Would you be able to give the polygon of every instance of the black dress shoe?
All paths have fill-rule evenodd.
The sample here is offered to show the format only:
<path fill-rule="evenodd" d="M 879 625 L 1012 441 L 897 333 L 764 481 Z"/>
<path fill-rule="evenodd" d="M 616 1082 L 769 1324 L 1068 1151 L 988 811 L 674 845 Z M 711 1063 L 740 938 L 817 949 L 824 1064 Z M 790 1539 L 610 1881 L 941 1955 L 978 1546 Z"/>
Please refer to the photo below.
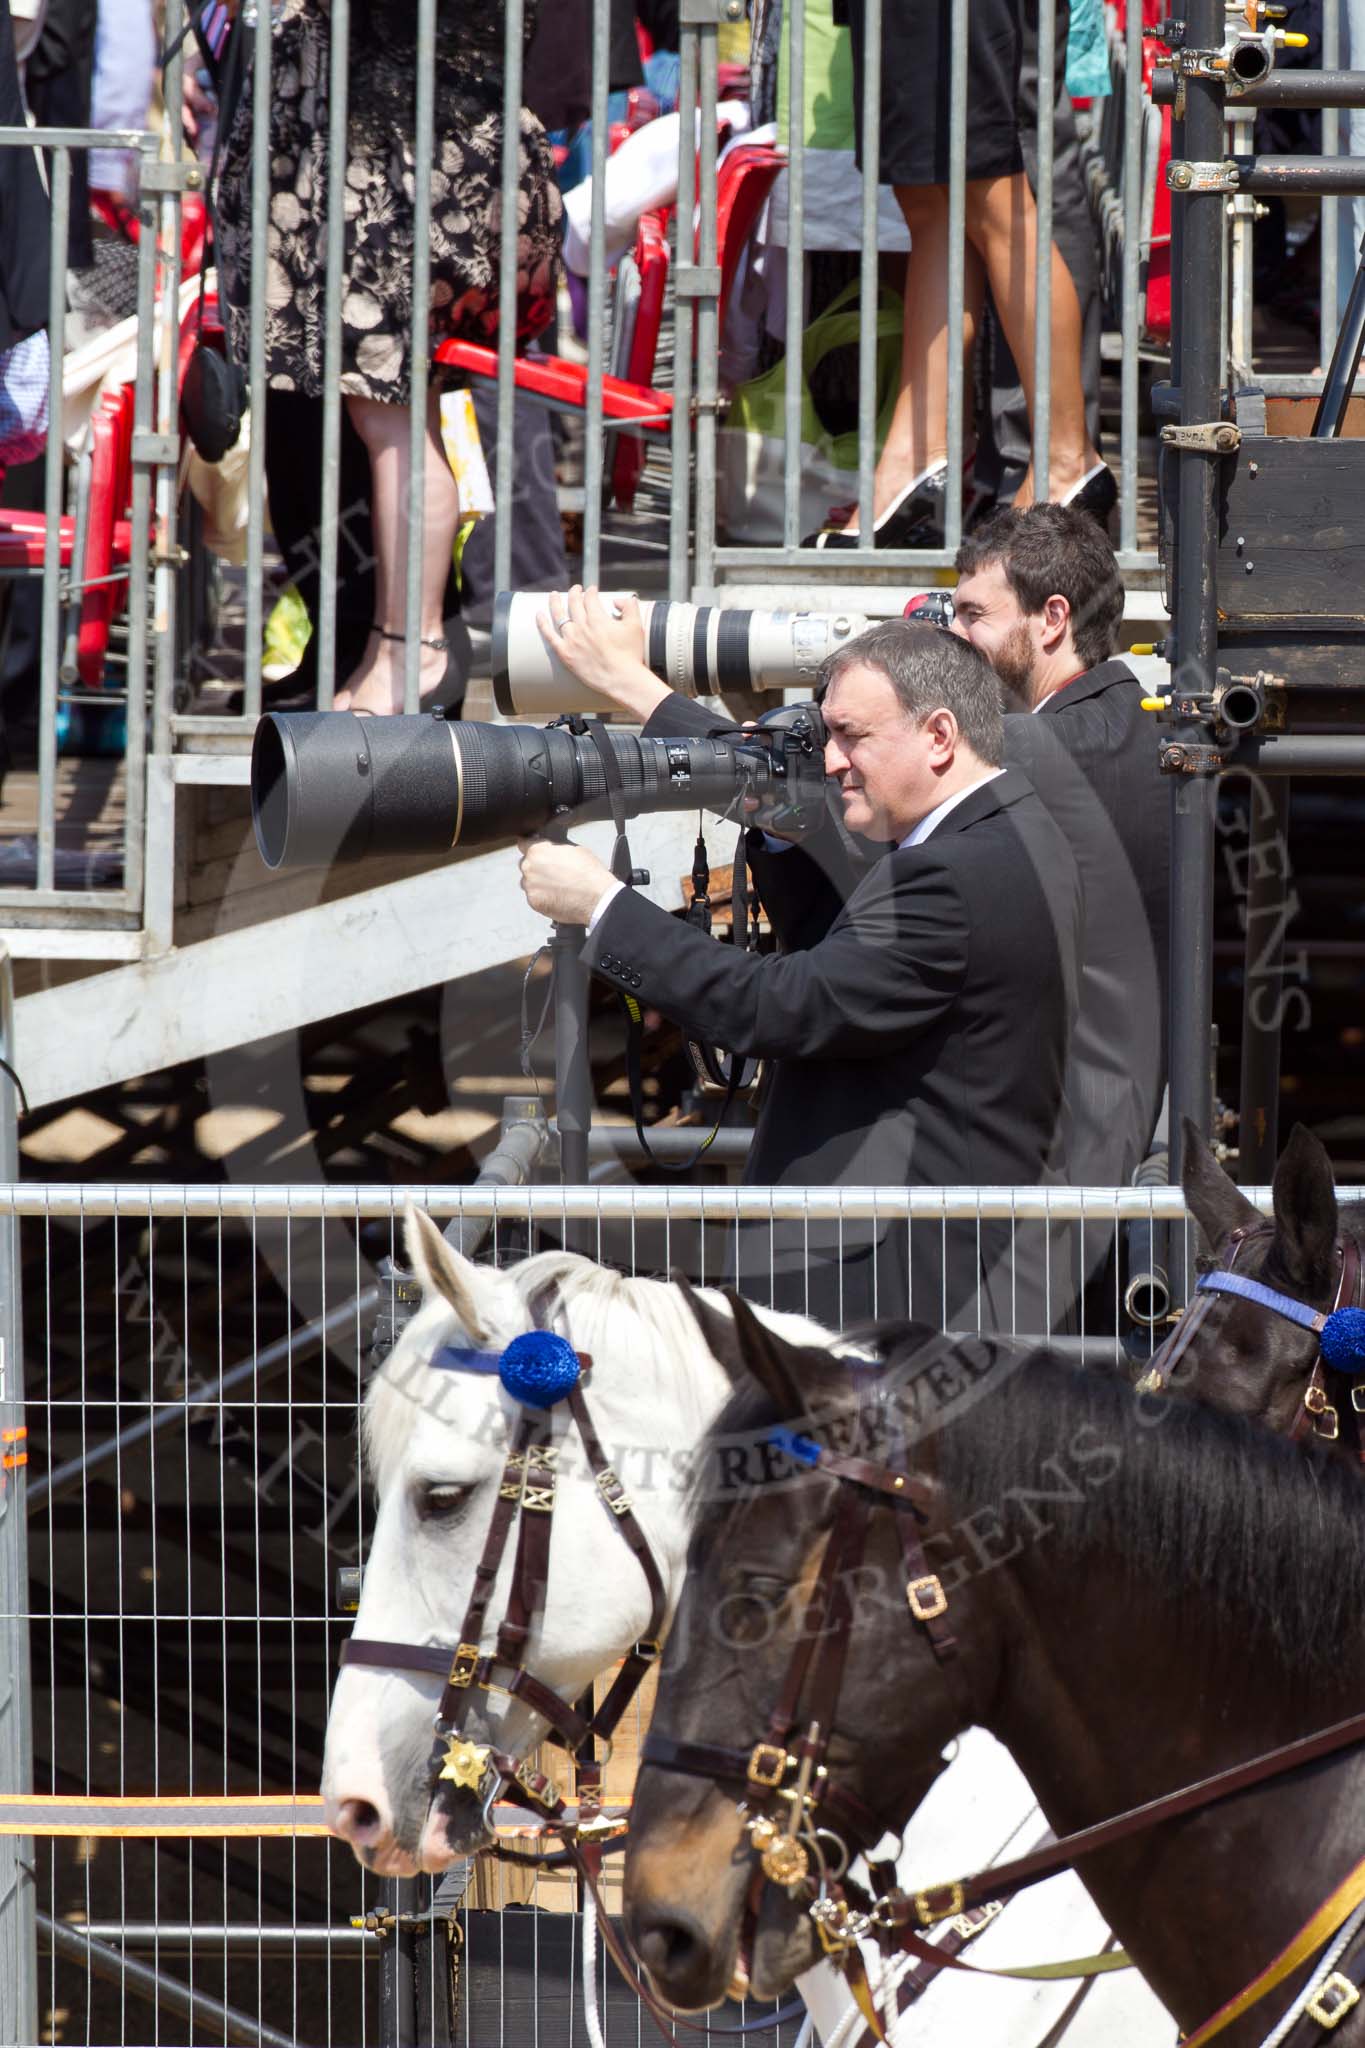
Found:
<path fill-rule="evenodd" d="M 943 463 L 913 479 L 877 520 L 873 530 L 872 545 L 877 548 L 936 548 L 944 544 L 947 464 Z M 827 529 L 803 539 L 802 547 L 824 550 L 854 549 L 864 545 L 860 533 Z"/>
<path fill-rule="evenodd" d="M 1118 501 L 1118 487 L 1112 471 L 1102 462 L 1094 468 L 1060 501 L 1062 505 L 1088 512 L 1107 532 L 1109 519 Z"/>

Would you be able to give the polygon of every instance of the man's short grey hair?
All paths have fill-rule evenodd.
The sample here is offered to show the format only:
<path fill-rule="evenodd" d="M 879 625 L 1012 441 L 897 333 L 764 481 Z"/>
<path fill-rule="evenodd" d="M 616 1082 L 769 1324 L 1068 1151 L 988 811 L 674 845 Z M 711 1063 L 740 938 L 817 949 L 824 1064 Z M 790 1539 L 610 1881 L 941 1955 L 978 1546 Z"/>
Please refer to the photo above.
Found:
<path fill-rule="evenodd" d="M 817 695 L 820 702 L 838 679 L 853 667 L 866 666 L 884 674 L 909 718 L 919 725 L 940 708 L 952 711 L 963 739 L 982 763 L 996 768 L 1003 763 L 1004 740 L 999 682 L 993 670 L 969 642 L 934 625 L 904 619 L 887 621 L 870 628 L 826 659 L 820 670 Z"/>

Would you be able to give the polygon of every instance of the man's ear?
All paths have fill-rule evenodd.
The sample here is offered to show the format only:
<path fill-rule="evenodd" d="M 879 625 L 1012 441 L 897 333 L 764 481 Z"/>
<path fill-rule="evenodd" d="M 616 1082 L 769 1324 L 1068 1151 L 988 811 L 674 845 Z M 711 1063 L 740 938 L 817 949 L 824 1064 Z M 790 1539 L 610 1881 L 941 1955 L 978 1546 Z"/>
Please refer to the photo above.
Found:
<path fill-rule="evenodd" d="M 480 1304 L 481 1280 L 479 1269 L 450 1245 L 429 1215 L 410 1203 L 406 1208 L 404 1238 L 407 1256 L 422 1288 L 424 1303 L 436 1297 L 443 1298 L 454 1309 L 466 1331 L 476 1344 L 487 1344 L 493 1328 Z"/>
<path fill-rule="evenodd" d="M 1054 653 L 1062 646 L 1072 627 L 1072 615 L 1069 600 L 1058 592 L 1047 597 L 1043 610 L 1044 626 L 1044 644 L 1047 652 Z"/>
<path fill-rule="evenodd" d="M 960 738 L 960 729 L 954 713 L 945 706 L 930 713 L 926 722 L 937 746 L 941 748 L 946 758 L 950 759 Z"/>

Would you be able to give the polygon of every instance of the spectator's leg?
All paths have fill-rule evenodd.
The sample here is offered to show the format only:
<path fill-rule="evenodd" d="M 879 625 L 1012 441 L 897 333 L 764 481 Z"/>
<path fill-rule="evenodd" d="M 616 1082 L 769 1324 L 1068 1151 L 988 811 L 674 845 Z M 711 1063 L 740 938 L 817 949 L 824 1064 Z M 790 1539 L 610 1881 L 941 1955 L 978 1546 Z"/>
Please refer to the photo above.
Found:
<path fill-rule="evenodd" d="M 1099 447 L 1102 309 L 1100 297 L 1098 239 L 1084 181 L 1074 111 L 1060 54 L 1066 45 L 1067 7 L 1057 6 L 1057 62 L 1054 113 L 1053 233 L 1077 292 L 1082 321 L 1082 371 L 1087 433 Z M 1013 499 L 1031 460 L 1029 414 L 1016 367 L 996 319 L 988 323 L 989 344 L 982 367 L 989 384 L 989 407 L 983 406 L 979 419 L 975 479 L 980 497 L 976 509 L 980 515 Z M 1031 190 L 1037 186 L 1037 7 L 1025 8 L 1018 105 L 1020 139 Z"/>
<path fill-rule="evenodd" d="M 335 700 L 337 709 L 361 710 L 380 715 L 401 712 L 403 702 L 405 598 L 409 547 L 410 408 L 348 395 L 346 409 L 369 454 L 372 478 L 371 501 L 375 548 L 375 625 L 396 639 L 372 631 L 362 661 Z M 446 677 L 447 663 L 443 618 L 445 588 L 459 521 L 458 490 L 441 442 L 438 391 L 429 393 L 422 526 L 417 543 L 421 551 L 420 681 L 424 694 L 439 687 Z"/>
<path fill-rule="evenodd" d="M 982 257 L 1002 326 L 1020 374 L 1031 420 L 1034 416 L 1035 378 L 1034 352 L 1037 213 L 1027 180 L 1022 173 L 1011 177 L 969 181 L 966 190 L 967 232 Z M 1054 242 L 1051 267 L 1052 326 L 1049 494 L 1055 500 L 1074 487 L 1099 460 L 1086 428 L 1081 371 L 1081 315 L 1075 287 Z M 1031 466 L 1014 501 L 1021 509 L 1034 501 Z"/>
<path fill-rule="evenodd" d="M 879 518 L 913 479 L 947 457 L 948 321 L 947 284 L 948 244 L 948 198 L 946 186 L 896 186 L 895 194 L 911 235 L 912 253 L 906 267 L 900 391 L 876 470 L 873 518 Z M 969 241 L 965 264 L 964 353 L 970 360 L 985 280 L 978 256 Z M 858 525 L 855 508 L 850 529 Z"/>
<path fill-rule="evenodd" d="M 317 690 L 317 632 L 320 604 L 320 546 L 322 442 L 322 400 L 296 392 L 266 389 L 266 474 L 271 526 L 283 557 L 286 580 L 297 588 L 314 630 L 299 667 L 289 679 L 290 694 L 306 695 Z M 344 678 L 363 660 L 374 616 L 374 555 L 369 503 L 370 463 L 364 447 L 343 411 L 340 441 L 340 528 L 337 558 L 336 673 Z"/>
<path fill-rule="evenodd" d="M 514 589 L 554 590 L 568 588 L 570 577 L 556 490 L 551 415 L 519 393 L 514 400 L 513 438 L 515 451 L 512 515 L 511 582 Z M 486 628 L 491 623 L 494 595 L 494 521 L 482 520 L 466 542 L 461 558 L 464 604 L 470 623 Z M 489 379 L 473 381 L 472 396 L 489 476 L 497 477 L 496 387 Z"/>

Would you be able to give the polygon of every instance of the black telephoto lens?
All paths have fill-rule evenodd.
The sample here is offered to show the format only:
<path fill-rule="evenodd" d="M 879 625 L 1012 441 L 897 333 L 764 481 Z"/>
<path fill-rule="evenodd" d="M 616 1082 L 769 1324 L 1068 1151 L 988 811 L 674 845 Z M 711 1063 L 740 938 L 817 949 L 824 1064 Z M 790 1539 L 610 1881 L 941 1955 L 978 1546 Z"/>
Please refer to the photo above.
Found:
<path fill-rule="evenodd" d="M 384 853 L 438 853 L 460 845 L 488 844 L 534 833 L 558 817 L 585 823 L 612 814 L 600 741 L 611 751 L 625 813 L 702 808 L 736 816 L 743 796 L 761 796 L 782 828 L 799 834 L 824 813 L 823 729 L 812 705 L 783 711 L 783 725 L 753 735 L 722 727 L 714 738 L 648 738 L 605 728 L 493 726 L 423 715 L 366 719 L 350 713 L 267 714 L 257 725 L 252 758 L 252 806 L 258 848 L 268 867 L 349 862 Z"/>

